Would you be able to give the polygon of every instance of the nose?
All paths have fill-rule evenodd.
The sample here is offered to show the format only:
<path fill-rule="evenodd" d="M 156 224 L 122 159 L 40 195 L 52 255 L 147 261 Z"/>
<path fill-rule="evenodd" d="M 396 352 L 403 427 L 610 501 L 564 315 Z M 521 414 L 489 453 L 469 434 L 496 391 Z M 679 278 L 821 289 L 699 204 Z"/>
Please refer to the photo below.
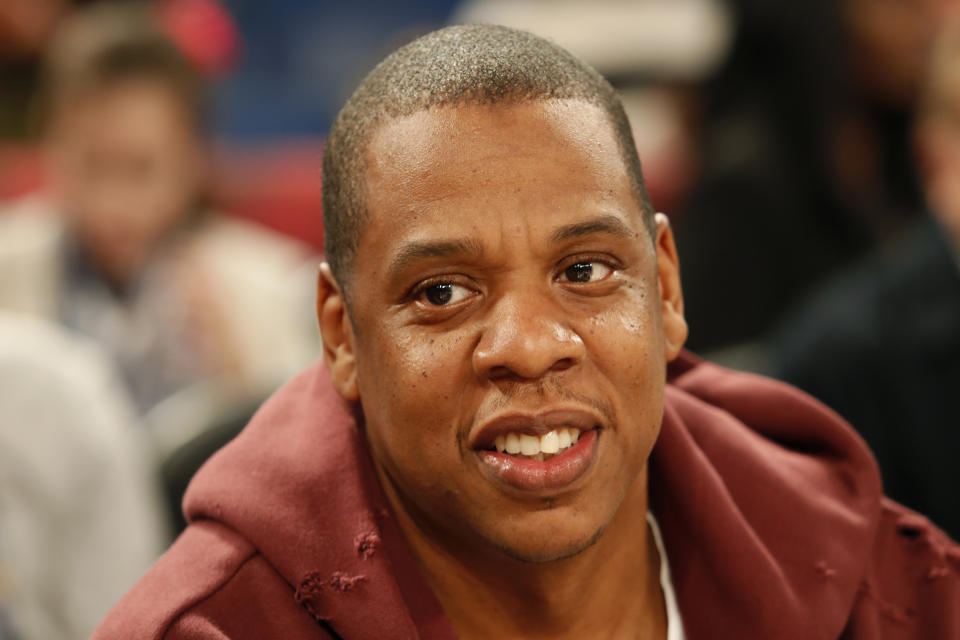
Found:
<path fill-rule="evenodd" d="M 553 302 L 525 293 L 501 298 L 492 308 L 480 339 L 473 353 L 472 360 L 474 371 L 480 377 L 492 380 L 510 378 L 537 379 L 552 371 L 561 371 L 569 368 L 583 360 L 585 349 L 582 339 L 569 325 L 561 310 Z"/>

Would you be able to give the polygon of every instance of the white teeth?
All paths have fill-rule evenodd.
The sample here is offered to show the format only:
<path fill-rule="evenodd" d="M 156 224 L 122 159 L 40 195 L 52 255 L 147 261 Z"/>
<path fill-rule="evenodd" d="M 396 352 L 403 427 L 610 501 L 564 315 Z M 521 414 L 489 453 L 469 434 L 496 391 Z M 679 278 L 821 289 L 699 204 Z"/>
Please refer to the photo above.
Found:
<path fill-rule="evenodd" d="M 547 433 L 541 436 L 539 446 L 540 452 L 550 454 L 556 454 L 559 450 L 559 438 L 556 430 Z"/>
<path fill-rule="evenodd" d="M 558 428 L 539 437 L 518 432 L 513 432 L 499 435 L 495 439 L 494 445 L 497 451 L 504 452 L 514 455 L 520 454 L 542 460 L 543 454 L 552 455 L 560 452 L 576 443 L 580 436 L 580 429 L 572 428 Z"/>
<path fill-rule="evenodd" d="M 520 452 L 526 456 L 533 456 L 540 453 L 540 443 L 538 438 L 525 434 L 520 434 Z"/>

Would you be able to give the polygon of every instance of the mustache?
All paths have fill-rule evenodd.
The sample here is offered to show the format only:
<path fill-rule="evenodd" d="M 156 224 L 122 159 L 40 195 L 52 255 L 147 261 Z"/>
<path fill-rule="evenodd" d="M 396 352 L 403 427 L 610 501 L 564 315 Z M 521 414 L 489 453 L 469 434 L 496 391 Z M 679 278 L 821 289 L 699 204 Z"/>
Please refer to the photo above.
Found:
<path fill-rule="evenodd" d="M 612 424 L 614 420 L 614 412 L 612 406 L 604 400 L 596 397 L 578 392 L 565 385 L 562 380 L 555 378 L 547 378 L 534 381 L 522 381 L 503 383 L 499 386 L 501 393 L 493 398 L 491 403 L 482 414 L 488 416 L 510 408 L 530 407 L 563 402 L 573 403 L 591 407 L 602 416 L 607 424 Z"/>

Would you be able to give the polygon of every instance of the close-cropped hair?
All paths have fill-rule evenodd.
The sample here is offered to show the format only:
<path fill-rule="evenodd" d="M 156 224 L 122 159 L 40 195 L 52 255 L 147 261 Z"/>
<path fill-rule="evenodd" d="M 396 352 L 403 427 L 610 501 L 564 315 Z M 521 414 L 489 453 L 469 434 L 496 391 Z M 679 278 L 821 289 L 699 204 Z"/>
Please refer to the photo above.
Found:
<path fill-rule="evenodd" d="M 539 100 L 564 99 L 580 100 L 603 109 L 611 124 L 648 230 L 653 234 L 653 215 L 630 125 L 617 92 L 597 71 L 558 45 L 530 33 L 497 25 L 451 26 L 426 35 L 395 51 L 369 73 L 346 103 L 333 124 L 326 145 L 323 162 L 323 207 L 326 258 L 337 281 L 347 298 L 351 268 L 367 216 L 365 197 L 366 156 L 373 133 L 383 121 L 442 106 L 515 104 Z"/>

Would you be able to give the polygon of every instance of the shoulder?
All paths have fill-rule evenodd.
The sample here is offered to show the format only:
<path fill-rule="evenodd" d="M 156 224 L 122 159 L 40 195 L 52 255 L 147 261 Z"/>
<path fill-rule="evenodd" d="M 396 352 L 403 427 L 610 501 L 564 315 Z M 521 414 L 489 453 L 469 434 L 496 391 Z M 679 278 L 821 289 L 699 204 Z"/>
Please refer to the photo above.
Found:
<path fill-rule="evenodd" d="M 63 224 L 50 203 L 39 196 L 30 196 L 0 205 L 0 258 L 6 261 L 27 259 L 38 254 L 43 255 L 55 251 L 63 231 Z"/>
<path fill-rule="evenodd" d="M 309 248 L 297 241 L 250 222 L 212 215 L 191 239 L 189 258 L 193 277 L 202 281 L 220 318 L 239 368 L 255 394 L 265 396 L 296 372 L 309 365 L 320 353 L 313 306 L 319 257 L 310 253 Z"/>
<path fill-rule="evenodd" d="M 116 370 L 100 346 L 83 336 L 71 333 L 44 319 L 0 310 L 0 385 L 9 395 L 0 406 L 0 459 L 4 460 L 2 475 L 22 473 L 34 478 L 46 470 L 49 479 L 57 478 L 63 483 L 49 486 L 48 498 L 57 505 L 68 497 L 73 501 L 82 493 L 93 496 L 90 481 L 104 477 L 105 468 L 114 469 L 114 462 L 131 452 L 124 445 L 135 442 L 127 434 L 136 421 L 135 414 Z M 19 427 L 26 423 L 31 424 L 28 431 Z M 42 447 L 35 446 L 41 441 L 49 444 Z"/>
<path fill-rule="evenodd" d="M 283 638 L 287 640 L 322 640 L 335 637 L 321 620 L 316 620 L 300 602 L 300 593 L 280 577 L 263 555 L 255 554 L 243 561 L 227 580 L 172 621 L 163 636 L 164 640 L 226 639 L 239 640 L 269 638 Z"/>
<path fill-rule="evenodd" d="M 49 204 L 37 195 L 0 205 L 0 307 L 33 314 L 48 315 L 52 314 L 55 292 L 58 281 L 61 240 L 63 236 L 63 225 Z"/>
<path fill-rule="evenodd" d="M 183 615 L 230 583 L 241 568 L 257 557 L 255 549 L 235 532 L 213 521 L 202 521 L 190 525 L 165 554 L 116 605 L 94 633 L 93 640 L 111 640 L 125 638 L 159 639 L 166 637 L 167 630 Z"/>
<path fill-rule="evenodd" d="M 870 637 L 960 639 L 960 546 L 922 516 L 890 500 L 884 500 L 874 545 L 851 617 L 847 638 Z"/>
<path fill-rule="evenodd" d="M 265 296 L 282 309 L 304 292 L 313 290 L 319 258 L 303 243 L 256 224 L 211 213 L 206 221 L 190 235 L 188 246 L 190 262 L 217 291 L 226 303 L 233 308 L 247 304 L 251 311 L 262 305 Z M 251 297 L 260 299 L 253 305 L 249 304 Z"/>
<path fill-rule="evenodd" d="M 118 603 L 93 635 L 93 640 L 110 640 L 130 638 L 165 640 L 209 638 L 226 639 L 281 637 L 292 640 L 329 638 L 328 634 L 300 604 L 293 588 L 250 543 L 228 527 L 211 520 L 201 520 L 191 524 L 169 550 L 125 597 Z"/>
<path fill-rule="evenodd" d="M 261 225 L 211 212 L 208 219 L 193 237 L 193 249 L 198 257 L 222 269 L 234 270 L 250 265 L 250 256 L 256 256 L 255 264 L 257 271 L 262 272 L 264 268 L 281 272 L 300 269 L 312 256 L 312 252 L 306 245 L 295 239 L 273 231 Z"/>
<path fill-rule="evenodd" d="M 780 366 L 788 373 L 806 368 L 822 368 L 822 358 L 828 353 L 832 366 L 836 366 L 839 357 L 856 360 L 857 365 L 879 353 L 890 354 L 889 339 L 912 342 L 913 329 L 904 333 L 904 325 L 912 327 L 914 322 L 923 322 L 931 307 L 946 305 L 955 309 L 956 291 L 960 278 L 954 253 L 940 228 L 931 219 L 924 219 L 894 242 L 867 256 L 824 283 L 790 312 L 773 337 L 781 360 Z"/>

